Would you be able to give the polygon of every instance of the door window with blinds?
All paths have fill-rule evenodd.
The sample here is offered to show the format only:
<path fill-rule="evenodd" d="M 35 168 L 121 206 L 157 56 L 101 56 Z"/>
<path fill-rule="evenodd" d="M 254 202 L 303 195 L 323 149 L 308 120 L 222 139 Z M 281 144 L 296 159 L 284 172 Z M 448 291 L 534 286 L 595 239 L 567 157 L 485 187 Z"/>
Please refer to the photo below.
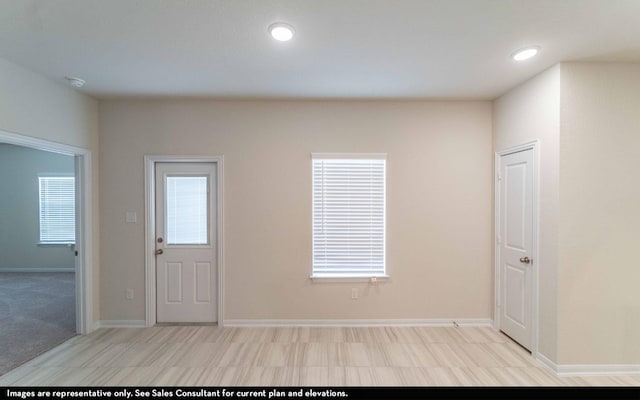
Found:
<path fill-rule="evenodd" d="M 165 221 L 167 245 L 205 245 L 209 243 L 208 236 L 208 176 L 166 176 L 166 223 Z"/>
<path fill-rule="evenodd" d="M 386 156 L 382 154 L 312 154 L 313 184 L 313 265 L 312 278 L 329 278 L 378 277 L 385 276 L 385 194 Z"/>
<path fill-rule="evenodd" d="M 41 244 L 75 244 L 75 178 L 68 176 L 64 177 L 58 176 L 39 176 L 39 238 Z"/>

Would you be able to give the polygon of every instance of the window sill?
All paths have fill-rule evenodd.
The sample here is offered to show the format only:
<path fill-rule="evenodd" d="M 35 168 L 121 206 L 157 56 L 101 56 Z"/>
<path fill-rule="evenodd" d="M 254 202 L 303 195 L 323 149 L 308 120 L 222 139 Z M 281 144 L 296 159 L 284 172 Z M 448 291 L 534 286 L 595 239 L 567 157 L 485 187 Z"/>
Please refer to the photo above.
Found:
<path fill-rule="evenodd" d="M 369 275 L 337 275 L 323 274 L 321 275 L 311 275 L 310 278 L 312 281 L 320 283 L 331 283 L 335 282 L 344 283 L 369 283 L 382 282 L 386 281 L 390 279 L 390 275 L 377 275 L 373 276 Z"/>
<path fill-rule="evenodd" d="M 70 247 L 75 245 L 75 243 L 73 242 L 39 242 L 38 241 L 37 246 L 51 247 L 49 246 L 66 247 Z"/>

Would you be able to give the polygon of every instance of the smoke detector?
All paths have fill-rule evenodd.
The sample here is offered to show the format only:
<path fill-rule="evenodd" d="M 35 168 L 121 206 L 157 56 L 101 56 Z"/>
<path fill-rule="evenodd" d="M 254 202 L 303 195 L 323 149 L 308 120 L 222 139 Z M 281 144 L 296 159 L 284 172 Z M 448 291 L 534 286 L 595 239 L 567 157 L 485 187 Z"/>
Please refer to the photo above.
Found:
<path fill-rule="evenodd" d="M 85 80 L 82 79 L 77 77 L 65 76 L 65 78 L 71 86 L 78 88 L 82 88 L 85 83 Z"/>

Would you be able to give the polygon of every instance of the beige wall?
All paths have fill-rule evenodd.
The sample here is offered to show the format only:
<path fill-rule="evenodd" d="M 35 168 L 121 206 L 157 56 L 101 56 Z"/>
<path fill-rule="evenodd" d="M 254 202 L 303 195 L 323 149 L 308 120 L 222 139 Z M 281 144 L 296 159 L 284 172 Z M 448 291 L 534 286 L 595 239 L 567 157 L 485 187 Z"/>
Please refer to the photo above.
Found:
<path fill-rule="evenodd" d="M 559 310 L 558 361 L 563 364 L 640 364 L 640 266 L 637 255 L 640 231 L 640 64 L 570 64 L 562 64 L 561 105 L 562 124 L 560 170 L 561 195 L 560 238 Z"/>
<path fill-rule="evenodd" d="M 75 263 L 72 248 L 66 245 L 39 245 L 40 237 L 39 204 L 39 175 L 74 175 L 74 158 L 70 156 L 7 144 L 0 143 L 0 203 L 0 270 L 33 268 L 38 269 L 64 268 L 73 270 Z"/>
<path fill-rule="evenodd" d="M 117 101 L 100 102 L 101 208 L 101 252 L 102 319 L 144 319 L 144 200 L 143 155 L 150 154 L 225 155 L 225 319 L 323 319 L 492 318 L 491 213 L 492 151 L 490 102 L 461 102 L 215 101 L 197 100 Z M 309 278 L 311 265 L 311 152 L 386 152 L 388 156 L 387 262 L 391 280 L 373 287 L 366 283 L 312 283 Z M 125 211 L 137 211 L 139 224 L 125 224 Z M 361 288 L 361 299 L 353 301 L 350 297 L 352 287 Z M 125 288 L 135 289 L 135 299 L 125 300 Z"/>
<path fill-rule="evenodd" d="M 555 66 L 510 91 L 495 101 L 493 110 L 494 138 L 494 150 L 499 151 L 538 139 L 540 140 L 540 183 L 539 242 L 540 258 L 536 264 L 539 269 L 539 346 L 538 351 L 551 360 L 556 360 L 557 315 L 556 317 L 558 252 L 557 245 L 558 236 L 559 188 L 558 184 L 560 96 L 560 66 Z"/>
<path fill-rule="evenodd" d="M 93 251 L 94 301 L 93 318 L 99 318 L 99 263 L 98 174 L 98 102 L 70 88 L 51 81 L 44 77 L 0 58 L 0 130 L 84 148 L 92 151 L 93 161 L 93 191 L 94 229 L 93 233 L 94 243 Z"/>
<path fill-rule="evenodd" d="M 46 78 L 0 58 L 0 129 L 10 132 L 89 149 L 97 148 L 98 143 L 97 132 L 97 101 L 81 94 L 71 88 L 51 81 Z"/>

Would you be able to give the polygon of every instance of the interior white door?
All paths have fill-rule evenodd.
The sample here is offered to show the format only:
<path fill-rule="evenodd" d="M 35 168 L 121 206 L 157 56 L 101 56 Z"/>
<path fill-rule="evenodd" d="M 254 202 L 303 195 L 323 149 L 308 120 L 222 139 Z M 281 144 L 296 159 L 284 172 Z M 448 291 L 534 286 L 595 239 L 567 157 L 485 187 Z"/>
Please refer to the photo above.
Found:
<path fill-rule="evenodd" d="M 157 323 L 210 323 L 217 322 L 217 297 L 216 216 L 216 163 L 188 163 L 155 163 L 156 188 L 156 247 Z"/>
<path fill-rule="evenodd" d="M 500 223 L 498 235 L 499 245 L 500 289 L 500 329 L 524 347 L 530 349 L 532 337 L 532 304 L 533 262 L 532 256 L 533 244 L 533 216 L 534 198 L 533 149 L 523 151 L 509 154 L 500 157 L 499 177 L 500 208 Z"/>

